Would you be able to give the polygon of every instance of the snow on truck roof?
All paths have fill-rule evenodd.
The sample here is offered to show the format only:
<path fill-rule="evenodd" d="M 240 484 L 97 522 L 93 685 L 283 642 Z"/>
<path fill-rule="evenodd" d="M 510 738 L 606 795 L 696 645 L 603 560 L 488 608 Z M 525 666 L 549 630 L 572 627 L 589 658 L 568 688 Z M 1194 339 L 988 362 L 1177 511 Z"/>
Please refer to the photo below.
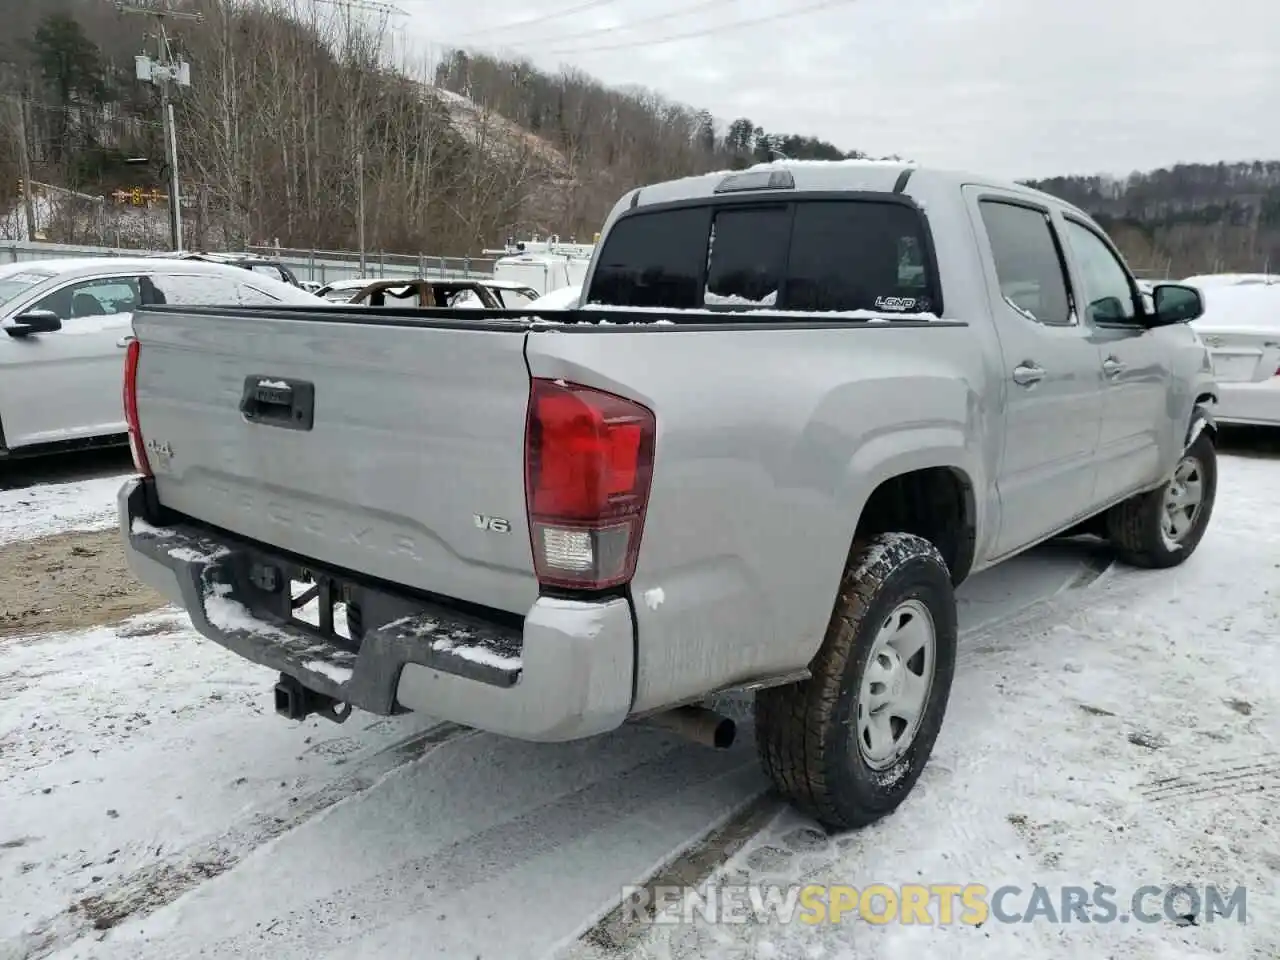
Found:
<path fill-rule="evenodd" d="M 1022 184 L 999 178 L 896 160 L 844 159 L 840 160 L 783 160 L 756 164 L 741 170 L 723 170 L 658 183 L 633 190 L 622 198 L 620 205 L 643 205 L 707 197 L 715 194 L 729 177 L 743 177 L 741 190 L 765 190 L 767 181 L 761 175 L 779 172 L 788 173 L 796 191 L 842 191 L 893 192 L 904 174 L 909 176 L 908 184 L 924 181 L 935 187 L 975 184 L 1021 194 L 1061 208 L 1077 209 L 1061 199 Z"/>

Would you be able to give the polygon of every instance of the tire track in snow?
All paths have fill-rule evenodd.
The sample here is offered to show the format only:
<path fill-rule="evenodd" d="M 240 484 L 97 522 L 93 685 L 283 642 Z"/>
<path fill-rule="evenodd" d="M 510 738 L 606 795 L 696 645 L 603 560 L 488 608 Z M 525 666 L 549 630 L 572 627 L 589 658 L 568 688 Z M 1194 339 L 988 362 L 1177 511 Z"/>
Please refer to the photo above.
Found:
<path fill-rule="evenodd" d="M 115 880 L 99 892 L 76 901 L 64 911 L 40 922 L 22 941 L 19 956 L 31 960 L 44 957 L 80 938 L 113 927 L 126 920 L 146 917 L 202 883 L 234 868 L 257 848 L 295 828 L 338 803 L 371 789 L 379 780 L 399 768 L 420 759 L 445 744 L 477 733 L 453 723 L 442 723 L 389 745 L 362 761 L 342 777 L 329 782 L 283 807 L 257 812 L 249 821 L 232 827 L 213 840 L 190 845 L 161 860 Z"/>
<path fill-rule="evenodd" d="M 1225 759 L 1216 763 L 1199 767 L 1191 766 L 1184 772 L 1152 780 L 1143 785 L 1141 795 L 1143 800 L 1153 803 L 1164 803 L 1170 801 L 1185 803 L 1216 799 L 1229 796 L 1280 790 L 1280 758 L 1273 755 L 1269 757 L 1252 756 L 1247 758 Z"/>
<path fill-rule="evenodd" d="M 443 895 L 454 901 L 467 898 L 474 888 L 598 832 L 611 828 L 669 797 L 718 780 L 750 764 L 709 763 L 705 751 L 679 744 L 620 772 L 608 780 L 598 780 L 465 837 L 453 840 L 423 855 L 406 859 L 375 875 L 325 894 L 277 916 L 268 929 L 247 931 L 201 946 L 202 955 L 223 957 L 274 954 L 287 957 L 345 955 L 343 950 L 396 924 L 430 914 L 436 907 L 424 910 L 431 897 Z"/>
<path fill-rule="evenodd" d="M 666 885 L 698 886 L 714 874 L 742 849 L 785 808 L 785 803 L 769 790 L 753 798 L 741 809 L 709 833 L 691 844 L 639 884 L 645 888 L 651 905 L 653 889 Z M 627 924 L 625 904 L 619 903 L 579 937 L 577 946 L 603 951 L 607 954 L 626 955 L 650 930 L 645 924 Z M 576 956 L 576 952 L 569 952 L 565 958 Z"/>
<path fill-rule="evenodd" d="M 1079 571 L 1055 593 L 1036 600 L 1006 615 L 977 625 L 972 629 L 960 633 L 961 646 L 957 656 L 957 667 L 970 665 L 993 654 L 1002 652 L 1011 645 L 1003 643 L 983 643 L 996 634 L 1016 640 L 1029 633 L 1041 630 L 1047 621 L 1064 619 L 1090 601 L 1094 595 L 1093 588 L 1101 586 L 1118 562 L 1109 549 L 1100 548 L 1086 555 Z"/>

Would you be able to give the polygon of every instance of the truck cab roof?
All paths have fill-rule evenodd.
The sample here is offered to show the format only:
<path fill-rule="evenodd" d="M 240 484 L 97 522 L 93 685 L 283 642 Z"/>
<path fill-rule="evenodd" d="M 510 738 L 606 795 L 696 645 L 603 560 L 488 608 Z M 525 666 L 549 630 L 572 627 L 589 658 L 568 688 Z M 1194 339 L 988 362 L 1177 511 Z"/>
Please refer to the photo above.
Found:
<path fill-rule="evenodd" d="M 724 170 L 672 180 L 635 189 L 624 196 L 616 206 L 610 220 L 624 210 L 642 206 L 712 198 L 718 195 L 756 193 L 763 195 L 802 192 L 926 193 L 970 184 L 983 185 L 1006 192 L 1018 193 L 1086 217 L 1084 212 L 1051 195 L 1015 182 L 956 170 L 923 166 L 896 160 L 847 159 L 834 161 L 798 160 L 759 163 L 742 170 Z M 773 186 L 769 185 L 770 175 L 775 175 Z"/>

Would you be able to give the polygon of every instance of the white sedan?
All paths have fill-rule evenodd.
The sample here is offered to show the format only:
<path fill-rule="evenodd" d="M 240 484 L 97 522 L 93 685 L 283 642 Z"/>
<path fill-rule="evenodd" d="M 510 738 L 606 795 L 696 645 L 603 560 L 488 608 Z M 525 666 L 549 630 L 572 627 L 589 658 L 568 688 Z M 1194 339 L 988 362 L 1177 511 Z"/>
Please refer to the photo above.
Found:
<path fill-rule="evenodd" d="M 116 257 L 33 261 L 0 267 L 0 372 L 0 459 L 124 440 L 126 429 L 121 395 L 124 349 L 132 330 L 132 311 L 140 305 L 324 305 L 324 301 L 290 284 L 235 267 L 192 260 Z"/>
<path fill-rule="evenodd" d="M 1205 314 L 1191 324 L 1209 349 L 1219 387 L 1220 398 L 1214 411 L 1215 420 L 1229 424 L 1280 426 L 1280 283 L 1206 285 L 1201 288 L 1205 301 Z"/>

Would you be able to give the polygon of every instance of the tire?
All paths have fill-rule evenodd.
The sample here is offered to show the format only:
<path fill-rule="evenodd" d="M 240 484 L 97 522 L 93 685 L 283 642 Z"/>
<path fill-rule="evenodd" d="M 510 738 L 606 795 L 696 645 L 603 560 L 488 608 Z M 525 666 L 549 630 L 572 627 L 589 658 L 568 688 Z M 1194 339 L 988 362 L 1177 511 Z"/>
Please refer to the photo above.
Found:
<path fill-rule="evenodd" d="M 761 690 L 756 695 L 756 741 L 762 767 L 780 793 L 800 810 L 835 830 L 867 826 L 894 811 L 909 794 L 928 761 L 943 720 L 954 674 L 957 636 L 957 613 L 950 573 L 938 550 L 925 539 L 891 532 L 855 544 L 823 644 L 811 664 L 809 680 Z M 907 627 L 914 622 L 914 627 L 933 625 L 933 669 L 922 690 L 922 704 L 912 737 L 897 731 L 896 715 L 880 713 L 898 740 L 897 749 L 876 755 L 863 738 L 860 710 L 877 716 L 868 675 L 874 650 L 878 665 L 888 656 L 890 689 L 898 689 L 906 670 L 916 676 L 919 657 L 904 661 L 895 651 L 880 650 L 881 627 Z M 909 631 L 898 632 L 899 640 L 910 638 Z"/>
<path fill-rule="evenodd" d="M 1108 536 L 1122 561 L 1138 567 L 1160 569 L 1178 566 L 1194 553 L 1210 522 L 1216 498 L 1217 474 L 1216 451 L 1209 431 L 1203 430 L 1182 455 L 1172 477 L 1158 489 L 1137 495 L 1117 505 L 1107 514 Z M 1166 498 L 1188 488 L 1188 481 L 1198 477 L 1200 498 L 1196 509 L 1189 514 L 1182 512 L 1189 521 L 1184 528 L 1171 530 L 1166 524 Z"/>

